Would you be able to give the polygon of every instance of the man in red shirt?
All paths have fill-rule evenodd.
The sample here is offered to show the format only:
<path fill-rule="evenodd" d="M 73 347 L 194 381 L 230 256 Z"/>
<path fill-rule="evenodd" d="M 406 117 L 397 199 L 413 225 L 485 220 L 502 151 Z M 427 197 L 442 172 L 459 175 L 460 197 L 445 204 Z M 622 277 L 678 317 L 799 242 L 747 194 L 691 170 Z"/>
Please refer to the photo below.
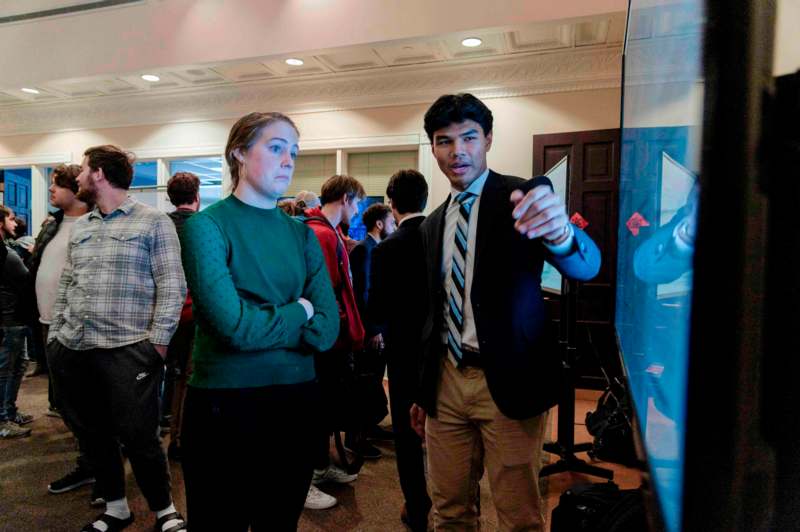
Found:
<path fill-rule="evenodd" d="M 331 415 L 326 415 L 322 419 L 336 419 L 337 415 L 352 413 L 335 412 L 345 390 L 340 389 L 335 376 L 339 373 L 344 360 L 353 353 L 363 348 L 365 332 L 356 302 L 345 239 L 341 224 L 349 225 L 357 213 L 359 201 L 365 197 L 365 190 L 359 181 L 352 177 L 344 175 L 334 175 L 323 184 L 320 195 L 321 207 L 308 209 L 304 212 L 305 223 L 310 226 L 319 240 L 330 275 L 339 308 L 340 332 L 334 347 L 329 351 L 318 355 L 316 359 L 316 369 L 322 395 L 322 405 L 331 410 Z M 323 509 L 332 507 L 337 502 L 335 498 L 320 491 L 315 486 L 324 482 L 349 483 L 357 479 L 357 474 L 350 474 L 329 462 L 329 435 L 332 430 L 340 430 L 345 427 L 322 425 L 320 433 L 319 449 L 315 462 L 314 474 L 305 507 L 311 509 Z"/>

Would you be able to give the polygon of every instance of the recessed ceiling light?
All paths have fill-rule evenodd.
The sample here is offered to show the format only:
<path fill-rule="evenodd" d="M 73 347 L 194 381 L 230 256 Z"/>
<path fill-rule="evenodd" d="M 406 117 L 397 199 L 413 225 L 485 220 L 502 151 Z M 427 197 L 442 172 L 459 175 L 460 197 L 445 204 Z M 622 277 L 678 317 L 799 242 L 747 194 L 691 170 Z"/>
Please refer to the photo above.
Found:
<path fill-rule="evenodd" d="M 304 61 L 300 59 L 294 58 L 290 58 L 285 60 L 286 64 L 287 64 L 291 66 L 302 66 L 304 63 Z"/>
<path fill-rule="evenodd" d="M 472 37 L 470 38 L 466 38 L 461 41 L 461 44 L 466 47 L 477 47 L 481 45 L 483 41 L 478 38 Z"/>
<path fill-rule="evenodd" d="M 26 93 L 33 94 L 40 94 L 40 91 L 36 89 L 32 88 L 22 88 L 21 90 Z"/>
<path fill-rule="evenodd" d="M 160 77 L 156 75 L 148 74 L 146 74 L 141 76 L 142 79 L 149 82 L 156 82 L 160 81 Z"/>

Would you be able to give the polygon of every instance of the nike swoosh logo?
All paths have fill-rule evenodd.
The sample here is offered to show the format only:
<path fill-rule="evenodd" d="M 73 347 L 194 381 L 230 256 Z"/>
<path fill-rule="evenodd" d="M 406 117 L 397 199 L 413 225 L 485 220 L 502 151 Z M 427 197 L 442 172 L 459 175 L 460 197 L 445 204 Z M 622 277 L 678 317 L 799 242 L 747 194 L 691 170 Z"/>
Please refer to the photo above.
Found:
<path fill-rule="evenodd" d="M 147 372 L 141 372 L 136 376 L 136 380 L 139 381 L 145 378 L 148 374 Z"/>

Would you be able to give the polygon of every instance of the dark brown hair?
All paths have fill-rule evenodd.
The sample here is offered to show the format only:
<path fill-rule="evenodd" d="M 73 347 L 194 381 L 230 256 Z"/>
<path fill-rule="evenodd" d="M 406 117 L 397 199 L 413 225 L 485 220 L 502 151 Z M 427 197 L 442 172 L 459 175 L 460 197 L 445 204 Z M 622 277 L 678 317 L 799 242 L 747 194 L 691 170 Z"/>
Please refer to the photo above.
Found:
<path fill-rule="evenodd" d="M 89 167 L 94 170 L 102 169 L 106 180 L 114 187 L 126 190 L 129 189 L 133 176 L 133 164 L 135 157 L 132 153 L 127 152 L 116 146 L 110 145 L 102 145 L 87 149 L 83 154 L 86 156 Z"/>
<path fill-rule="evenodd" d="M 350 200 L 357 196 L 360 199 L 366 196 L 365 190 L 360 182 L 356 179 L 347 175 L 334 175 L 326 180 L 322 186 L 320 195 L 319 197 L 322 205 L 339 201 L 345 193 Z"/>
<path fill-rule="evenodd" d="M 287 214 L 291 216 L 302 214 L 302 210 L 298 207 L 296 202 L 292 199 L 285 199 L 277 202 L 277 207 L 282 210 Z"/>
<path fill-rule="evenodd" d="M 373 230 L 375 228 L 378 221 L 385 221 L 386 217 L 391 214 L 391 208 L 383 203 L 376 203 L 369 206 L 364 212 L 362 216 L 362 220 L 368 232 Z"/>
<path fill-rule="evenodd" d="M 299 135 L 299 130 L 293 121 L 286 115 L 276 112 L 253 112 L 242 117 L 232 126 L 225 149 L 225 157 L 230 170 L 232 185 L 232 190 L 236 190 L 240 179 L 241 164 L 233 153 L 238 149 L 241 153 L 252 147 L 258 139 L 263 129 L 273 123 L 279 121 L 283 121 L 290 125 Z"/>
<path fill-rule="evenodd" d="M 5 224 L 5 220 L 12 215 L 13 211 L 6 206 L 0 205 L 0 235 L 4 238 L 14 238 L 14 235 L 6 235 L 3 227 Z M 1 241 L 0 245 L 3 245 Z"/>
<path fill-rule="evenodd" d="M 197 197 L 200 185 L 200 180 L 196 174 L 189 172 L 176 172 L 169 180 L 167 186 L 167 193 L 171 203 L 176 207 L 193 203 Z"/>
<path fill-rule="evenodd" d="M 73 164 L 68 165 L 64 164 L 60 164 L 54 168 L 51 173 L 51 177 L 56 186 L 68 189 L 76 194 L 78 191 L 78 184 L 76 179 L 81 171 L 81 166 Z"/>

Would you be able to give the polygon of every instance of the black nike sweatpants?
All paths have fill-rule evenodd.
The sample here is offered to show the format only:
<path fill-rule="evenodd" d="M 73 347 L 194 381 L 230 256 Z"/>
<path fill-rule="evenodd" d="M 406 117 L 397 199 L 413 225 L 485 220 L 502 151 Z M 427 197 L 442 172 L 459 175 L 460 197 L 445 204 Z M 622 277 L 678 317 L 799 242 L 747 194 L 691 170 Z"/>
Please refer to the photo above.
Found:
<path fill-rule="evenodd" d="M 82 351 L 68 349 L 56 340 L 47 345 L 50 369 L 56 394 L 66 422 L 85 446 L 87 457 L 94 469 L 100 495 L 109 501 L 125 498 L 125 472 L 120 450 L 120 443 L 124 446 L 138 484 L 152 511 L 163 510 L 171 504 L 170 477 L 166 456 L 160 445 L 157 434 L 159 419 L 159 393 L 164 371 L 164 359 L 147 340 L 113 349 L 93 349 Z"/>

